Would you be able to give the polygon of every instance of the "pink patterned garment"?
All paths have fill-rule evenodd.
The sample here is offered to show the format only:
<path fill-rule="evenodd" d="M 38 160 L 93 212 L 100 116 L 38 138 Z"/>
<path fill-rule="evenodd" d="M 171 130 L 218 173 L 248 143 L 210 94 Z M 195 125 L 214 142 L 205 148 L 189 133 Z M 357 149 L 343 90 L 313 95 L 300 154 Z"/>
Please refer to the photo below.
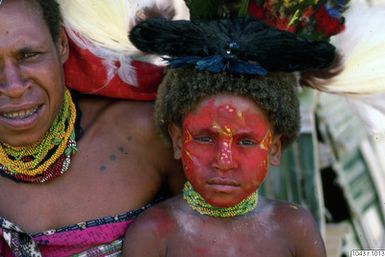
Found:
<path fill-rule="evenodd" d="M 126 230 L 136 216 L 149 206 L 140 209 L 122 214 L 112 217 L 107 217 L 80 223 L 36 234 L 27 234 L 11 222 L 5 219 L 0 217 L 0 257 L 41 257 L 62 257 L 73 256 L 86 257 L 119 256 L 121 253 L 123 238 Z"/>

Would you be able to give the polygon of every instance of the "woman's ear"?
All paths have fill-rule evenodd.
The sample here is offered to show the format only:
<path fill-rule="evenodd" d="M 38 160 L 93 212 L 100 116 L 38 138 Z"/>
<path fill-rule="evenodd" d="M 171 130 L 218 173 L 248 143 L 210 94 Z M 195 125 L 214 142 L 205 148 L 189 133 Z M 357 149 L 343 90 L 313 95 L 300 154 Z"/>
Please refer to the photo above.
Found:
<path fill-rule="evenodd" d="M 69 54 L 69 48 L 68 39 L 63 26 L 61 26 L 59 33 L 59 35 L 57 41 L 57 47 L 58 51 L 62 64 L 64 64 L 68 58 Z"/>
<path fill-rule="evenodd" d="M 282 136 L 280 133 L 279 135 L 275 135 L 273 138 L 270 150 L 270 164 L 273 166 L 278 166 L 280 165 L 280 161 L 282 148 L 282 144 L 281 140 Z"/>
<path fill-rule="evenodd" d="M 169 134 L 172 141 L 173 148 L 174 154 L 174 158 L 178 160 L 179 159 L 181 159 L 182 143 L 183 137 L 182 130 L 180 127 L 173 123 L 171 123 L 170 125 L 169 123 L 168 130 Z"/>

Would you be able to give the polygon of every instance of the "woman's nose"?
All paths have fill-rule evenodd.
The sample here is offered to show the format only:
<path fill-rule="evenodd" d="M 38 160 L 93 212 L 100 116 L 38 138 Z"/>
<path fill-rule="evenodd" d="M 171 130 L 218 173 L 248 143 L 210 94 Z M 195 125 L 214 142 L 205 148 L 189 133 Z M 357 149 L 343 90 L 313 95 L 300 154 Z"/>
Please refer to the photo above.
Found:
<path fill-rule="evenodd" d="M 5 62 L 2 70 L 0 70 L 1 74 L 0 75 L 0 90 L 1 94 L 9 96 L 11 98 L 18 98 L 22 96 L 27 89 L 26 83 L 22 76 L 21 71 L 18 65 L 10 61 L 6 62 Z"/>

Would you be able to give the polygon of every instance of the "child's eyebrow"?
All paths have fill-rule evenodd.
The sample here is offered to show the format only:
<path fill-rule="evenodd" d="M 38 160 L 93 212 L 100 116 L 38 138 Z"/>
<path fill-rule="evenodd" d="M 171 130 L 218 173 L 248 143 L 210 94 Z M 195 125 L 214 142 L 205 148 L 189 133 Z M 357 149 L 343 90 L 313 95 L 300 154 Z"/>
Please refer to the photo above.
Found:
<path fill-rule="evenodd" d="M 258 141 L 262 141 L 264 139 L 266 132 L 260 133 L 254 130 L 242 131 L 238 133 L 235 133 L 233 136 L 237 138 L 244 138 L 242 137 L 254 139 Z"/>
<path fill-rule="evenodd" d="M 189 129 L 190 133 L 195 134 L 209 134 L 218 133 L 218 129 L 216 129 L 213 127 L 211 128 L 209 128 L 193 129 L 193 131 L 191 131 L 191 129 Z"/>
<path fill-rule="evenodd" d="M 244 137 L 251 136 L 255 136 L 262 137 L 266 134 L 265 133 L 261 134 L 263 133 L 258 133 L 254 130 L 249 130 L 247 131 L 242 131 L 235 133 L 234 132 L 234 136 L 241 137 L 246 136 Z"/>

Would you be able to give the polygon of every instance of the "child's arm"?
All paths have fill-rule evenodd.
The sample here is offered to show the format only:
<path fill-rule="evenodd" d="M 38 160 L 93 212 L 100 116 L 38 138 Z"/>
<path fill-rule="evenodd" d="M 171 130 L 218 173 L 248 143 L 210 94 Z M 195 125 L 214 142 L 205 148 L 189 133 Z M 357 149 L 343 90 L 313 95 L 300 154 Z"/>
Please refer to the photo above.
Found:
<path fill-rule="evenodd" d="M 123 246 L 123 257 L 160 257 L 164 256 L 162 251 L 164 242 L 166 241 L 166 233 L 161 233 L 163 223 L 162 218 L 164 218 L 162 214 L 162 210 L 152 210 L 156 208 L 152 207 L 138 218 L 136 219 L 132 225 L 130 225 L 126 233 Z"/>
<path fill-rule="evenodd" d="M 308 256 L 317 257 L 326 257 L 326 251 L 324 243 L 316 223 L 310 213 L 302 207 L 293 206 L 292 208 L 297 208 L 294 215 L 293 220 L 293 224 L 296 228 L 293 227 L 292 236 L 293 241 L 295 245 L 294 252 L 294 256 L 299 257 L 310 257 Z"/>

